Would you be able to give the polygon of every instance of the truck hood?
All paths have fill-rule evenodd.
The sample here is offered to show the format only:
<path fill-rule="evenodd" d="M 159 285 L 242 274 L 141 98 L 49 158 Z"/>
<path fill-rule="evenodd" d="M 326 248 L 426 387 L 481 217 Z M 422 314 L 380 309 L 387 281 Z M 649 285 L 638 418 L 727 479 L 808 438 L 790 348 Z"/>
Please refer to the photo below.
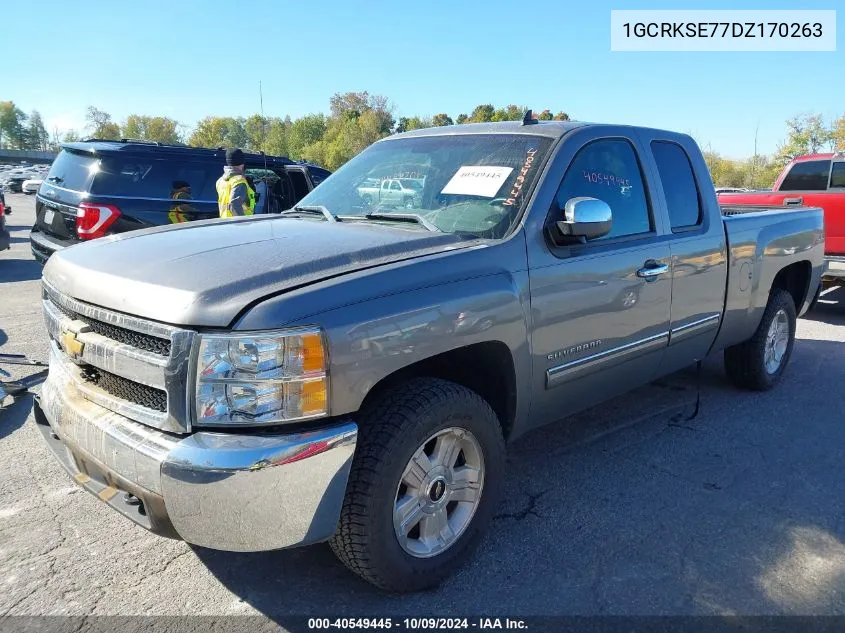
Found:
<path fill-rule="evenodd" d="M 225 221 L 214 220 L 175 227 L 161 227 L 98 239 L 59 251 L 50 258 L 44 270 L 44 279 L 63 294 L 106 308 L 175 325 L 227 327 L 244 308 L 264 298 L 328 278 L 394 262 L 471 246 L 479 242 L 455 236 L 392 225 L 345 222 L 331 223 L 321 220 L 261 216 Z"/>

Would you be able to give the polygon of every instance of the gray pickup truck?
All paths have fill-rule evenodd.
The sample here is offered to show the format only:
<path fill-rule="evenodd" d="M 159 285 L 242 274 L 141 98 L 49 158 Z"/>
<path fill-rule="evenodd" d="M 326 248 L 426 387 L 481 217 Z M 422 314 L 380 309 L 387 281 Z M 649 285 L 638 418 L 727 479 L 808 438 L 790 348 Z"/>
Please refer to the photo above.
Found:
<path fill-rule="evenodd" d="M 213 220 L 118 235 L 66 249 L 50 259 L 43 273 L 43 307 L 51 342 L 50 372 L 35 408 L 36 421 L 57 457 L 78 483 L 116 510 L 152 531 L 205 547 L 234 551 L 272 550 L 329 540 L 338 557 L 362 578 L 393 592 L 433 587 L 466 559 L 491 521 L 505 477 L 505 445 L 523 434 L 723 351 L 727 378 L 743 388 L 767 390 L 781 378 L 792 352 L 797 319 L 814 295 L 822 272 L 824 237 L 822 213 L 819 209 L 719 208 L 703 156 L 687 135 L 644 128 L 531 120 L 417 130 L 376 142 L 282 215 Z M 361 183 L 410 170 L 424 182 L 419 207 L 374 215 L 357 191 Z"/>

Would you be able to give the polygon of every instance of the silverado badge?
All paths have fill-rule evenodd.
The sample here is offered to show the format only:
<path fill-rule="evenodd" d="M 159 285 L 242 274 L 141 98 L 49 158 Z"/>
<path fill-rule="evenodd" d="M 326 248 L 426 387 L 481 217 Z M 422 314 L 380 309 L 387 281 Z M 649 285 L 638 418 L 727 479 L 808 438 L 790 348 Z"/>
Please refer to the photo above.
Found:
<path fill-rule="evenodd" d="M 78 340 L 75 332 L 68 330 L 62 330 L 60 338 L 62 347 L 70 358 L 73 359 L 79 358 L 82 354 L 84 347 L 84 343 Z"/>

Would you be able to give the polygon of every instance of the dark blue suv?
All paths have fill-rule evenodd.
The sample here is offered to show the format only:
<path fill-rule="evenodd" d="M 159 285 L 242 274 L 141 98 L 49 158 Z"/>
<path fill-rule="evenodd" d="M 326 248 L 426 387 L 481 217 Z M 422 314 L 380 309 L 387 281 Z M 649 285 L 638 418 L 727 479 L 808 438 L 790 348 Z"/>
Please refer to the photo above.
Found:
<path fill-rule="evenodd" d="M 215 183 L 222 173 L 225 162 L 225 150 L 169 145 L 124 139 L 120 141 L 87 141 L 64 144 L 36 197 L 36 220 L 30 238 L 33 255 L 42 263 L 55 251 L 82 241 L 153 226 L 218 217 L 217 197 Z M 331 173 L 321 167 L 280 157 L 245 153 L 246 175 L 253 183 L 257 194 L 256 213 L 277 213 L 293 206 Z"/>

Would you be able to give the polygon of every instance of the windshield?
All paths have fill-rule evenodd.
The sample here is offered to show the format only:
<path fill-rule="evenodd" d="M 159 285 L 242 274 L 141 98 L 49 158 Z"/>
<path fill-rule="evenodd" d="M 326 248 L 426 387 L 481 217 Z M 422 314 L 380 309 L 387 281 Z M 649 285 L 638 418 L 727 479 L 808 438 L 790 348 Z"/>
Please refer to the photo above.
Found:
<path fill-rule="evenodd" d="M 479 237 L 500 238 L 506 235 L 518 217 L 551 144 L 551 139 L 529 135 L 445 135 L 440 136 L 403 138 L 376 143 L 351 160 L 301 201 L 300 206 L 324 205 L 335 216 L 362 217 L 376 213 L 379 221 L 390 221 L 389 214 L 416 215 L 443 232 L 468 234 Z"/>

